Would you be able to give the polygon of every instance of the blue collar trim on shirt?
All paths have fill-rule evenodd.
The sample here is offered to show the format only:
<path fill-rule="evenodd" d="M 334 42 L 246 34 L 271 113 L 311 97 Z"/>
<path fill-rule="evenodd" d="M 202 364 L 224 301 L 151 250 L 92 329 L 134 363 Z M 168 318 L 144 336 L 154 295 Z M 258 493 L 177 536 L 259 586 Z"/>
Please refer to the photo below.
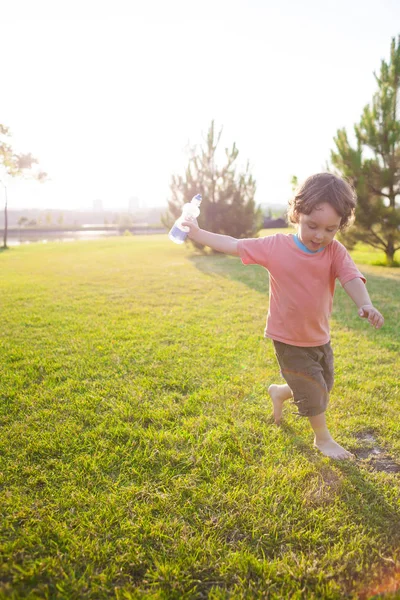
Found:
<path fill-rule="evenodd" d="M 320 252 L 324 250 L 324 248 L 321 248 L 315 251 L 312 251 L 307 248 L 300 240 L 297 234 L 296 233 L 293 237 L 294 240 L 299 249 L 300 249 L 305 252 L 311 254 L 315 254 Z"/>

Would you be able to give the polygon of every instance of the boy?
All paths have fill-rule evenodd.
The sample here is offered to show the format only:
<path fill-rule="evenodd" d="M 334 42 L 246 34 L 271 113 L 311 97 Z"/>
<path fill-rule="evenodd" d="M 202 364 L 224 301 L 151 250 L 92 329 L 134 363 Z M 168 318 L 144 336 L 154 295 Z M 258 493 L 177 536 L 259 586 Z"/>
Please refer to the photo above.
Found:
<path fill-rule="evenodd" d="M 260 264 L 269 271 L 270 285 L 270 299 L 265 336 L 272 339 L 282 375 L 287 383 L 283 385 L 271 385 L 268 390 L 272 401 L 275 423 L 280 423 L 284 402 L 291 397 L 297 406 L 299 415 L 307 417 L 315 434 L 314 445 L 326 456 L 337 459 L 352 459 L 353 455 L 334 441 L 326 425 L 325 413 L 333 383 L 333 356 L 330 343 L 329 324 L 336 277 L 357 306 L 359 316 L 366 319 L 376 328 L 382 327 L 384 320 L 380 312 L 373 306 L 365 285 L 366 280 L 357 268 L 344 246 L 334 239 L 335 234 L 346 227 L 354 216 L 356 201 L 355 193 L 348 183 L 331 173 L 321 173 L 308 178 L 298 190 L 289 205 L 288 218 L 297 228 L 297 234 L 278 234 L 262 238 L 238 239 L 201 230 L 196 221 L 185 221 L 181 224 L 188 228 L 190 239 L 223 253 L 240 256 L 243 264 Z"/>

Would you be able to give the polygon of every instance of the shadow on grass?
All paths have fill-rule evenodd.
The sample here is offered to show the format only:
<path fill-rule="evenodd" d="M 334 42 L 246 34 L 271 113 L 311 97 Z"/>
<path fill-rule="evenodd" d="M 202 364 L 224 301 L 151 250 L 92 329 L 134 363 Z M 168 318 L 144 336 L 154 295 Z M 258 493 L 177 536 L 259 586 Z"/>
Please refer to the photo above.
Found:
<path fill-rule="evenodd" d="M 369 265 L 366 270 L 368 290 L 374 305 L 381 311 L 385 318 L 385 325 L 379 332 L 373 331 L 375 343 L 389 350 L 400 352 L 400 270 L 390 269 L 387 277 L 370 273 L 371 268 Z M 269 290 L 269 280 L 267 270 L 258 265 L 251 265 L 246 268 L 237 257 L 233 257 L 220 254 L 214 255 L 193 255 L 188 258 L 202 273 L 212 277 L 222 277 L 245 285 L 264 296 L 268 296 Z M 365 319 L 361 319 L 353 302 L 341 288 L 340 284 L 337 285 L 334 303 L 333 318 L 339 328 L 344 327 L 362 333 L 371 328 Z"/>
<path fill-rule="evenodd" d="M 222 254 L 217 254 L 213 255 L 193 255 L 188 258 L 202 273 L 211 276 L 220 276 L 230 280 L 239 282 L 262 294 L 268 294 L 269 286 L 268 271 L 264 268 L 258 265 L 252 265 L 251 268 L 246 268 L 238 257 L 229 256 Z"/>

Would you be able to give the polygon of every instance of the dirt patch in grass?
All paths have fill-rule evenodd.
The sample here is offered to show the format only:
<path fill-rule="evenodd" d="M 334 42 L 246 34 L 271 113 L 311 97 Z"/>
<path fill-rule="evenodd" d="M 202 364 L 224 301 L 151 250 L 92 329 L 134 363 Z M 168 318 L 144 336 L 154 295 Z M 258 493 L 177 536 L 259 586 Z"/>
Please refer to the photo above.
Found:
<path fill-rule="evenodd" d="M 359 433 L 356 437 L 364 446 L 355 451 L 356 457 L 375 471 L 383 471 L 389 473 L 396 473 L 400 472 L 400 464 L 394 460 L 386 450 L 379 445 L 375 437 L 374 432 L 368 431 Z"/>

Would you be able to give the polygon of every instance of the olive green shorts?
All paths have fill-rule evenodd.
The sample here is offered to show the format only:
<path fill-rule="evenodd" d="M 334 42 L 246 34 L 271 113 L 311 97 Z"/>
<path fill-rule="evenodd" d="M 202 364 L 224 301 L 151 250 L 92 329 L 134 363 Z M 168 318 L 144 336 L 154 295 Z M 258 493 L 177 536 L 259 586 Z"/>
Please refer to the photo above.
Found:
<path fill-rule="evenodd" d="M 293 400 L 298 409 L 299 416 L 315 416 L 324 412 L 328 406 L 329 394 L 333 386 L 334 376 L 333 354 L 330 342 L 321 346 L 311 347 L 298 347 L 273 340 L 276 356 L 283 376 L 293 393 Z"/>

